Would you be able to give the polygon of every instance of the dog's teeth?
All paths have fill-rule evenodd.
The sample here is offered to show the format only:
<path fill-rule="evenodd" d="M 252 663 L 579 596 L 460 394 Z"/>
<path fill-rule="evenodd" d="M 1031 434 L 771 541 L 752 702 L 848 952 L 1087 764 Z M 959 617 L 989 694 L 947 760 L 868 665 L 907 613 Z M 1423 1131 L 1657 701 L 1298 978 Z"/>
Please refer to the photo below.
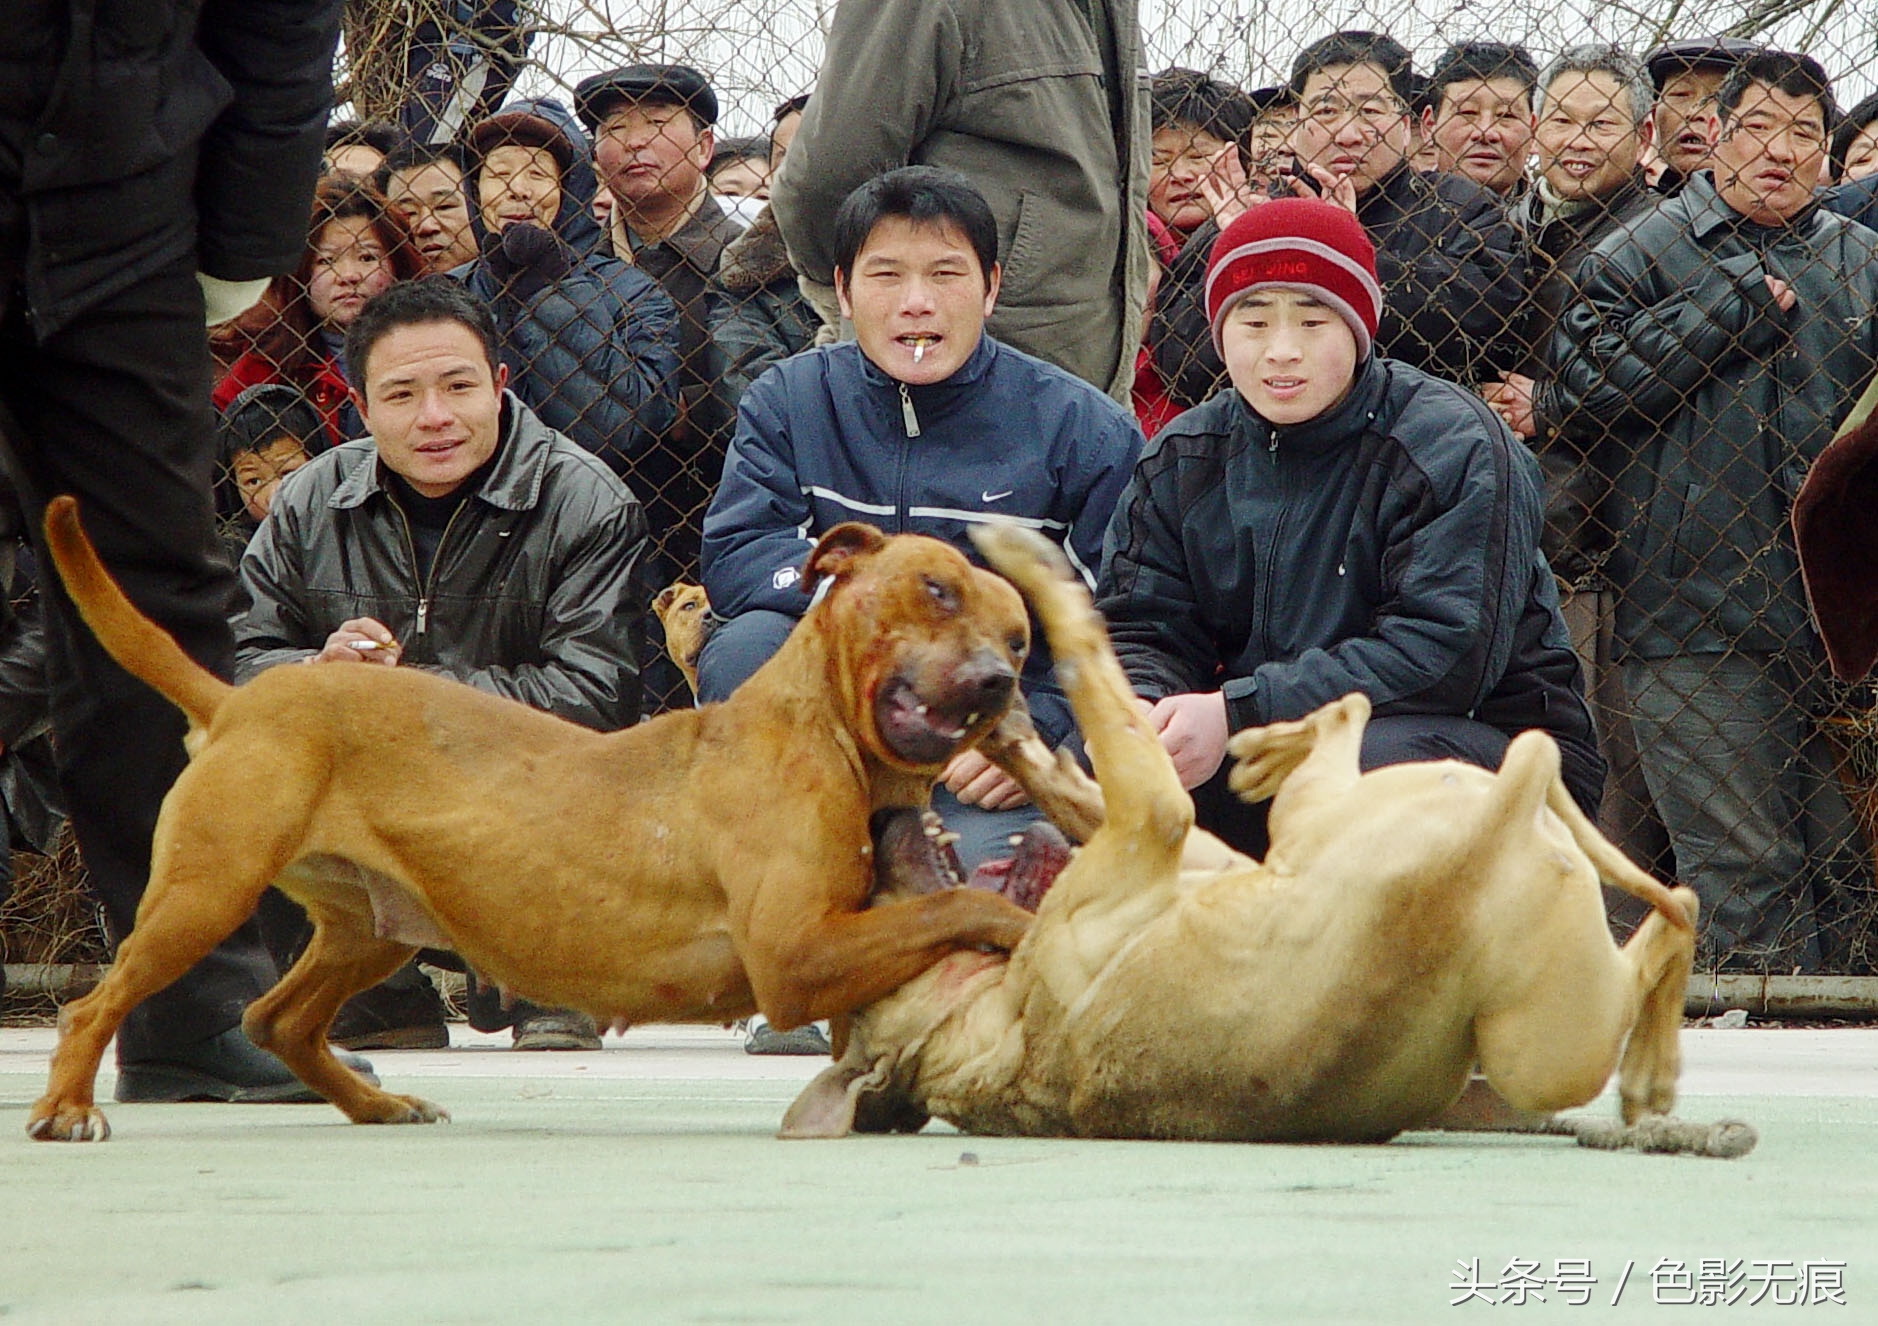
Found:
<path fill-rule="evenodd" d="M 937 812 L 930 809 L 921 812 L 921 821 L 923 826 L 928 825 L 937 826 L 941 824 L 941 818 Z"/>
<path fill-rule="evenodd" d="M 1021 846 L 1024 836 L 1020 833 L 1013 833 L 1007 837 L 1007 844 L 1014 848 Z"/>
<path fill-rule="evenodd" d="M 974 711 L 965 718 L 963 725 L 966 729 L 977 723 L 980 717 L 979 713 Z"/>
<path fill-rule="evenodd" d="M 948 831 L 936 835 L 934 842 L 939 847 L 949 847 L 960 841 L 961 836 L 958 832 Z"/>
<path fill-rule="evenodd" d="M 922 824 L 923 833 L 929 838 L 937 838 L 942 831 L 941 824 L 936 818 Z"/>
<path fill-rule="evenodd" d="M 929 705 L 922 703 L 916 706 L 914 711 L 918 716 L 925 717 L 929 712 Z"/>

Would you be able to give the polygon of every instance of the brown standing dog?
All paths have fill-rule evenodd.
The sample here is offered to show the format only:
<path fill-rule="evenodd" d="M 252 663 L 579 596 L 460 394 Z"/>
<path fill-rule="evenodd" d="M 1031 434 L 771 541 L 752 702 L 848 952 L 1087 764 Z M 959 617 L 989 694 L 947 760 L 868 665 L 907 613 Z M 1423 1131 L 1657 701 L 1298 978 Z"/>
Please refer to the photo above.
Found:
<path fill-rule="evenodd" d="M 1028 643 L 1027 613 L 1013 589 L 942 543 L 846 523 L 826 533 L 807 560 L 804 586 L 833 582 L 779 652 L 728 701 L 605 735 L 413 669 L 278 667 L 235 689 L 201 669 L 126 600 L 83 537 L 73 502 L 60 498 L 47 509 L 47 536 L 63 580 L 106 649 L 188 715 L 191 762 L 164 802 L 155 833 L 152 875 L 135 924 L 104 983 L 64 1010 L 48 1087 L 27 1124 L 36 1139 L 96 1140 L 109 1132 L 92 1099 L 97 1066 L 119 1022 L 140 1000 L 174 980 L 249 915 L 270 881 L 306 908 L 315 930 L 302 958 L 243 1018 L 245 1031 L 356 1122 L 429 1122 L 443 1116 L 431 1103 L 371 1087 L 331 1056 L 324 1033 L 341 1002 L 393 972 L 422 944 L 454 949 L 481 975 L 539 1003 L 583 1009 L 603 1024 L 729 1020 L 759 1009 L 778 1028 L 839 1015 L 881 996 L 959 947 L 1016 944 L 1031 917 L 995 894 L 965 889 L 863 910 L 873 881 L 869 817 L 883 807 L 923 805 L 937 771 L 1006 711 Z"/>
<path fill-rule="evenodd" d="M 668 654 L 680 671 L 694 696 L 698 689 L 697 662 L 713 626 L 707 593 L 702 586 L 678 580 L 664 589 L 652 601 L 652 611 L 662 626 Z"/>
<path fill-rule="evenodd" d="M 1475 1066 L 1513 1107 L 1541 1113 L 1589 1102 L 1617 1069 L 1626 1121 L 1668 1113 L 1674 1099 L 1683 994 L 1693 955 L 1694 893 L 1651 881 L 1596 832 L 1564 791 L 1551 738 L 1531 731 L 1513 741 L 1497 774 L 1455 762 L 1410 764 L 1359 774 L 1358 753 L 1369 704 L 1353 694 L 1303 719 L 1237 733 L 1232 787 L 1250 800 L 1272 796 L 1270 852 L 1259 863 L 1193 828 L 1193 805 L 1132 695 L 1087 594 L 1052 548 L 1021 529 L 974 530 L 987 557 L 1024 589 L 1042 623 L 1097 772 L 1099 786 L 1023 737 L 1018 713 L 983 746 L 1071 836 L 1086 840 L 1043 899 L 1032 931 L 1009 956 L 957 953 L 854 1017 L 846 1055 L 805 1091 L 784 1123 L 785 1136 L 835 1136 L 853 1127 L 915 1127 L 930 1112 L 978 1132 L 1254 1140 L 1376 1141 L 1431 1122 L 1457 1099 Z M 1612 943 L 1600 893 L 1601 876 L 1655 909 L 1623 950 Z M 922 874 L 916 832 L 881 851 L 903 878 Z"/>

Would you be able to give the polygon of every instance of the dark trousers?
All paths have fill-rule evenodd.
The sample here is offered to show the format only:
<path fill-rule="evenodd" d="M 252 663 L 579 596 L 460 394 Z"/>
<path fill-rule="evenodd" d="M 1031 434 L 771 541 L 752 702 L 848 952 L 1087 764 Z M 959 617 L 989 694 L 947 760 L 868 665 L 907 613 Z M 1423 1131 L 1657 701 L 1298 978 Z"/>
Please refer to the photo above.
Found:
<path fill-rule="evenodd" d="M 1783 655 L 1743 652 L 1627 660 L 1622 667 L 1645 777 L 1671 838 L 1679 880 L 1697 891 L 1703 910 L 1701 960 L 1707 965 L 1780 973 L 1817 971 L 1822 957 L 1814 904 L 1860 876 L 1858 834 L 1825 744 L 1800 697 L 1805 679 Z"/>
<path fill-rule="evenodd" d="M 1449 715 L 1404 715 L 1371 718 L 1365 729 L 1359 760 L 1363 771 L 1409 762 L 1454 759 L 1492 770 L 1498 769 L 1510 740 L 1503 732 L 1471 718 Z M 1229 756 L 1217 775 L 1193 791 L 1197 824 L 1238 850 L 1262 859 L 1269 846 L 1267 823 L 1270 800 L 1253 803 L 1242 802 L 1226 785 L 1232 762 Z"/>
<path fill-rule="evenodd" d="M 148 878 L 152 831 L 162 798 L 185 764 L 184 719 L 173 705 L 121 670 L 100 648 L 49 570 L 41 527 L 44 504 L 55 494 L 75 494 L 90 538 L 132 601 L 210 671 L 231 677 L 234 646 L 227 615 L 234 577 L 218 553 L 210 494 L 214 458 L 210 376 L 201 298 L 190 263 L 180 263 L 93 308 L 40 344 L 28 326 L 15 284 L 0 286 L 0 424 L 6 435 L 6 457 L 41 554 L 49 640 L 50 705 L 62 790 L 113 944 L 129 931 Z M 237 1023 L 245 1005 L 271 985 L 277 975 L 251 920 L 174 985 L 145 1002 L 120 1028 L 119 1058 L 136 1059 L 218 1034 Z"/>
<path fill-rule="evenodd" d="M 779 649 L 798 620 L 783 613 L 755 610 L 720 621 L 708 640 L 699 658 L 699 702 L 708 703 L 724 700 Z M 985 861 L 1010 856 L 1009 838 L 1040 818 L 1041 811 L 1029 805 L 996 812 L 962 804 L 943 786 L 934 785 L 932 804 L 950 830 L 961 835 L 955 849 L 967 873 Z"/>

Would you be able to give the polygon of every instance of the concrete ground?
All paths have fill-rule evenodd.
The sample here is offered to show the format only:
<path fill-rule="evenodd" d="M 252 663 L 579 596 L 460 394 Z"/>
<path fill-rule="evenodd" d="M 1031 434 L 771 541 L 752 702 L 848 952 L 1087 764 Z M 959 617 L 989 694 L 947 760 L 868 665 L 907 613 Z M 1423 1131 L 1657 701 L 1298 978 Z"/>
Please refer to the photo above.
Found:
<path fill-rule="evenodd" d="M 445 1104 L 455 1121 L 438 1127 L 354 1128 L 328 1106 L 109 1106 L 109 1069 L 99 1087 L 115 1132 L 105 1145 L 36 1145 L 20 1129 L 45 1076 L 51 1031 L 1 1029 L 0 1318 L 35 1323 L 984 1322 L 1432 1321 L 1485 1312 L 1727 1322 L 1793 1318 L 1796 1297 L 1829 1322 L 1878 1320 L 1878 1030 L 1696 1030 L 1685 1034 L 1682 1116 L 1746 1118 L 1761 1130 L 1759 1149 L 1737 1162 L 1593 1152 L 1562 1138 L 1409 1134 L 1381 1148 L 1223 1145 L 966 1138 L 934 1124 L 921 1136 L 782 1143 L 772 1133 L 797 1089 L 825 1060 L 748 1058 L 733 1032 L 694 1028 L 638 1029 L 596 1054 L 521 1054 L 458 1026 L 451 1050 L 374 1054 L 385 1084 Z"/>

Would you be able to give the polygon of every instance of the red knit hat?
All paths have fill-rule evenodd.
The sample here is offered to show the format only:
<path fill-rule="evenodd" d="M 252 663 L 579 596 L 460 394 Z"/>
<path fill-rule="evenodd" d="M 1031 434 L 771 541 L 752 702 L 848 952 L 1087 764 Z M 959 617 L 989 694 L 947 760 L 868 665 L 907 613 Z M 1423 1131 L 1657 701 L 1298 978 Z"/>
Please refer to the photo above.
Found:
<path fill-rule="evenodd" d="M 1377 279 L 1374 248 L 1359 222 L 1348 210 L 1319 199 L 1289 198 L 1269 201 L 1252 207 L 1224 230 L 1210 252 L 1205 285 L 1205 301 L 1215 348 L 1220 349 L 1220 331 L 1225 317 L 1238 302 L 1256 290 L 1277 287 L 1305 291 L 1340 315 L 1355 335 L 1359 361 L 1369 355 L 1380 319 L 1383 296 Z"/>

